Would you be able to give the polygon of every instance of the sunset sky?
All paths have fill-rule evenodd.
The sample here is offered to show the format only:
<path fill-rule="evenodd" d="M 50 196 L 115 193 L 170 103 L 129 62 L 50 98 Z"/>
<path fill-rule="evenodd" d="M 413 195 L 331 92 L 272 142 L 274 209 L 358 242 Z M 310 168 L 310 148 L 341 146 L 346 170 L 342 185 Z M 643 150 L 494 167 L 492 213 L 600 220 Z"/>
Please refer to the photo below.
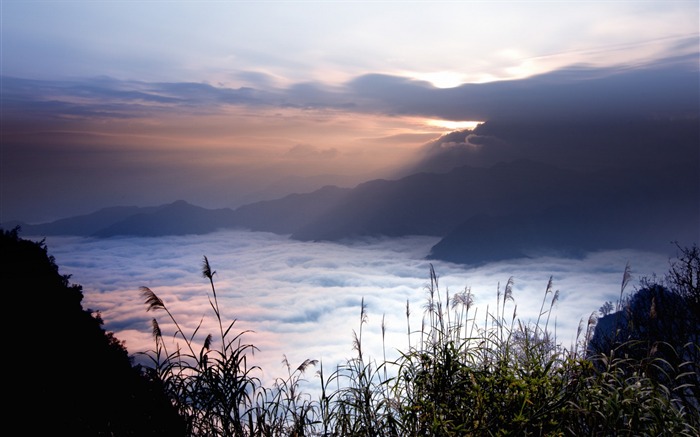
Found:
<path fill-rule="evenodd" d="M 631 229 L 642 216 L 638 240 L 692 237 L 700 208 L 700 11 L 699 1 L 316 1 L 0 0 L 0 225 L 11 220 L 41 223 L 116 206 L 157 206 L 180 200 L 208 208 L 234 207 L 295 192 L 309 192 L 330 183 L 348 188 L 375 178 L 396 179 L 414 172 L 465 165 L 487 167 L 524 158 L 575 178 L 558 199 L 582 201 L 568 189 L 594 174 L 606 175 L 590 203 L 603 219 Z M 188 329 L 196 328 L 209 307 L 200 268 L 203 255 L 210 256 L 228 317 L 241 319 L 237 327 L 254 330 L 265 368 L 276 372 L 284 352 L 295 363 L 309 357 L 341 362 L 351 351 L 351 333 L 357 326 L 360 304 L 367 301 L 370 317 L 366 337 L 374 351 L 381 350 L 380 324 L 386 313 L 389 334 L 397 348 L 405 344 L 405 305 L 410 299 L 414 329 L 420 326 L 430 263 L 425 256 L 442 236 L 411 235 L 399 238 L 360 239 L 346 244 L 304 242 L 273 234 L 232 230 L 219 233 L 151 238 L 100 238 L 50 235 L 45 239 L 62 272 L 84 287 L 86 308 L 100 311 L 108 328 L 134 352 L 151 346 L 150 317 L 137 290 L 148 285 L 182 316 Z M 635 278 L 666 273 L 668 259 L 665 245 L 660 254 L 627 249 L 594 252 L 570 259 L 553 254 L 475 267 L 434 260 L 445 292 L 472 289 L 482 318 L 509 277 L 514 276 L 518 318 L 538 319 L 548 278 L 562 291 L 556 314 L 556 330 L 564 346 L 575 343 L 577 328 L 606 301 L 618 299 L 626 263 L 631 262 Z M 438 192 L 464 190 L 495 203 L 491 184 L 452 183 Z M 545 198 L 549 188 L 529 191 L 525 183 L 516 207 Z M 377 213 L 362 202 L 342 217 L 356 221 L 356 211 Z M 520 183 L 510 172 L 496 181 L 506 187 Z M 534 178 L 551 181 L 553 172 L 538 171 Z M 568 229 L 582 241 L 586 232 Z M 449 206 L 435 214 L 453 214 Z M 614 192 L 607 180 L 623 187 Z"/>
<path fill-rule="evenodd" d="M 496 119 L 555 124 L 595 118 L 656 117 L 698 117 L 699 6 L 697 1 L 539 1 L 413 1 L 62 1 L 2 0 L 1 11 L 2 134 L 0 220 L 46 221 L 116 205 L 157 205 L 182 199 L 204 207 L 230 207 L 274 193 L 309 191 L 329 182 L 348 187 L 372 178 L 389 177 L 418 159 L 425 145 L 451 131 Z"/>

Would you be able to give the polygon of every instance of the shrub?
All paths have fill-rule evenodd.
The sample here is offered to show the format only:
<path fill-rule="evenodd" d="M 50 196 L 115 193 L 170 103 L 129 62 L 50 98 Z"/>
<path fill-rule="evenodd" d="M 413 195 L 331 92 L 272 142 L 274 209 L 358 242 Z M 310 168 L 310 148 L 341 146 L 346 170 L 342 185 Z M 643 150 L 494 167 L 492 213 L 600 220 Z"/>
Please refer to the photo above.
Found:
<path fill-rule="evenodd" d="M 613 379 L 604 379 L 608 382 L 623 378 L 637 378 L 635 387 L 646 382 L 656 387 L 654 393 L 662 397 L 657 401 L 674 404 L 670 410 L 683 412 L 683 420 L 696 429 L 700 426 L 700 333 L 700 314 L 697 303 L 700 286 L 700 253 L 696 245 L 691 248 L 680 248 L 680 256 L 671 262 L 669 272 L 662 281 L 654 277 L 641 279 L 641 287 L 628 297 L 623 297 L 624 279 L 617 311 L 603 316 L 598 321 L 588 347 L 589 358 L 597 367 L 601 375 L 616 375 Z"/>

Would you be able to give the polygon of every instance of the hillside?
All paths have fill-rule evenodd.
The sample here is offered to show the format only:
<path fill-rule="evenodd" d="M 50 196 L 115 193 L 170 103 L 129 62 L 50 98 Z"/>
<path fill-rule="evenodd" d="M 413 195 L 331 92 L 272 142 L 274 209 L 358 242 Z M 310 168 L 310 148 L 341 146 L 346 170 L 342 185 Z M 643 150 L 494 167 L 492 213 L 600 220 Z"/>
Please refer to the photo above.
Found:
<path fill-rule="evenodd" d="M 25 417 L 28 412 L 36 411 L 38 405 L 46 406 L 38 420 L 22 424 L 28 433 L 40 435 L 134 435 L 175 436 L 184 435 L 184 424 L 158 384 L 141 373 L 140 368 L 134 367 L 122 343 L 110 333 L 103 330 L 100 315 L 82 307 L 83 294 L 81 285 L 69 284 L 69 276 L 62 275 L 43 243 L 20 238 L 16 230 L 0 230 L 0 282 L 6 294 L 5 304 L 14 311 L 26 310 L 29 319 L 21 327 L 17 335 L 12 335 L 8 345 L 19 359 L 7 367 L 12 371 L 13 383 L 6 386 L 10 397 L 8 417 Z"/>

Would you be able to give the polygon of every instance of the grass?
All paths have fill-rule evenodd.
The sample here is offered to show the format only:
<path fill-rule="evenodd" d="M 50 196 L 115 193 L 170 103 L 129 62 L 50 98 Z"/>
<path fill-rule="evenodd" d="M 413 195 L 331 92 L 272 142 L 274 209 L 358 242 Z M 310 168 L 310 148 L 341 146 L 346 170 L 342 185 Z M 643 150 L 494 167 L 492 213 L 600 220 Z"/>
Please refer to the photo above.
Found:
<path fill-rule="evenodd" d="M 234 332 L 236 320 L 227 323 L 221 318 L 212 268 L 205 256 L 201 272 L 210 284 L 209 304 L 219 327 L 215 343 L 211 334 L 184 332 L 164 303 L 150 288 L 140 288 L 148 311 L 161 312 L 175 326 L 176 348 L 169 351 L 156 318 L 152 319 L 155 348 L 147 352 L 149 377 L 159 381 L 195 436 L 499 436 L 698 435 L 700 412 L 696 403 L 677 403 L 671 389 L 650 372 L 662 370 L 667 377 L 687 381 L 687 374 L 696 370 L 691 362 L 672 366 L 651 354 L 644 360 L 633 360 L 613 350 L 604 354 L 589 354 L 587 348 L 596 319 L 591 317 L 574 346 L 568 349 L 558 344 L 549 320 L 558 297 L 550 278 L 545 288 L 539 316 L 535 322 L 526 323 L 518 319 L 511 278 L 503 288 L 497 287 L 495 312 L 487 307 L 482 315 L 474 305 L 469 288 L 451 296 L 440 289 L 438 276 L 431 266 L 420 330 L 410 329 L 411 302 L 406 304 L 408 346 L 395 360 L 387 361 L 385 343 L 381 360 L 368 355 L 363 348 L 363 329 L 367 322 L 367 308 L 362 300 L 357 331 L 353 331 L 353 357 L 329 371 L 317 360 L 307 359 L 296 367 L 284 359 L 288 375 L 277 379 L 271 387 L 264 387 L 257 375 L 259 368 L 247 362 L 257 348 L 244 340 L 251 332 Z M 319 396 L 313 396 L 301 390 L 312 367 L 319 385 Z M 697 393 L 697 387 L 691 387 L 679 383 L 683 393 Z M 629 279 L 628 268 L 623 276 L 623 290 Z M 386 331 L 382 318 L 382 339 Z"/>

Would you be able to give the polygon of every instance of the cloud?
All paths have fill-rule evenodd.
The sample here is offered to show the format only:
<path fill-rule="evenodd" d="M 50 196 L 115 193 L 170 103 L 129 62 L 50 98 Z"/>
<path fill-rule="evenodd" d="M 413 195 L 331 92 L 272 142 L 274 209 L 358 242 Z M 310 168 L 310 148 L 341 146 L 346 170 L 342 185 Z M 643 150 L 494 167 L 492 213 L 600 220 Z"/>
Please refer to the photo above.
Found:
<path fill-rule="evenodd" d="M 256 71 L 238 71 L 231 74 L 235 81 L 239 81 L 244 83 L 251 88 L 260 89 L 266 89 L 278 87 L 279 79 L 272 75 L 264 72 Z M 224 87 L 224 83 L 220 83 L 218 87 Z"/>
<path fill-rule="evenodd" d="M 699 55 L 697 51 L 690 54 L 657 60 L 647 65 L 604 67 L 573 66 L 521 79 L 462 85 L 445 89 L 435 87 L 428 82 L 387 74 L 364 74 L 338 86 L 331 86 L 317 82 L 298 83 L 285 87 L 276 87 L 261 73 L 244 73 L 257 87 L 232 88 L 192 82 L 159 82 L 125 81 L 104 77 L 74 81 L 33 80 L 5 77 L 3 85 L 4 103 L 11 114 L 43 106 L 45 112 L 60 115 L 142 116 L 155 111 L 214 111 L 223 105 L 340 109 L 352 112 L 435 117 L 451 120 L 521 120 L 626 119 L 632 117 L 670 116 L 677 117 L 698 116 L 699 85 L 697 80 Z"/>
<path fill-rule="evenodd" d="M 434 88 L 427 83 L 394 76 L 374 74 L 362 76 L 347 84 L 348 92 L 362 99 L 357 110 L 372 110 L 391 114 L 432 116 L 452 120 L 503 120 L 529 122 L 546 120 L 550 123 L 581 120 L 626 120 L 632 118 L 649 118 L 655 116 L 698 117 L 698 99 L 700 95 L 698 81 L 698 53 L 677 58 L 666 59 L 653 64 L 634 68 L 624 67 L 593 68 L 587 67 L 571 67 L 522 79 L 463 85 L 447 89 Z"/>
<path fill-rule="evenodd" d="M 541 160 L 569 168 L 673 166 L 679 163 L 697 162 L 697 125 L 700 118 L 700 85 L 698 81 L 698 52 L 646 65 L 611 68 L 573 67 L 523 79 L 465 85 L 447 89 L 436 88 L 428 82 L 384 74 L 361 75 L 343 85 L 330 86 L 319 82 L 303 82 L 280 88 L 252 76 L 260 88 L 215 86 L 207 83 L 132 81 L 104 77 L 70 80 L 3 78 L 3 142 L 2 195 L 5 218 L 33 221 L 54 219 L 118 204 L 149 205 L 185 199 L 207 207 L 228 206 L 286 177 L 334 174 L 354 177 L 356 181 L 397 176 L 407 168 L 442 169 L 447 164 L 490 165 L 504 160 L 523 159 Z M 420 145 L 441 134 L 435 127 L 426 127 L 426 118 L 487 121 L 466 138 L 463 134 L 447 149 L 448 137 L 441 138 L 420 150 Z M 51 175 L 51 184 L 40 182 L 45 175 Z M 37 212 L 38 205 L 51 212 Z"/>
<path fill-rule="evenodd" d="M 222 2 L 205 6 L 183 2 L 164 8 L 157 3 L 78 5 L 56 1 L 39 10 L 22 2 L 10 2 L 5 8 L 3 70 L 15 75 L 45 76 L 54 75 L 108 74 L 115 77 L 175 81 L 202 79 L 215 83 L 226 80 L 236 71 L 260 71 L 282 77 L 287 83 L 336 79 L 371 72 L 427 77 L 443 72 L 456 74 L 470 81 L 484 76 L 511 77 L 556 69 L 582 60 L 595 65 L 638 62 L 677 49 L 680 38 L 697 34 L 697 5 L 692 2 L 631 3 L 608 2 L 580 3 L 576 8 L 535 2 L 511 2 L 507 6 L 468 2 L 446 2 L 438 5 L 422 2 L 403 4 L 376 2 L 313 4 L 302 2 L 279 4 L 272 10 L 264 4 Z M 181 29 L 198 29 L 195 34 Z M 538 32 L 531 31 L 535 22 Z"/>
<path fill-rule="evenodd" d="M 200 114 L 209 114 L 224 105 L 257 105 L 274 103 L 274 97 L 263 90 L 257 90 L 245 87 L 237 88 L 218 87 L 205 83 L 183 82 L 176 83 L 121 80 L 108 77 L 80 78 L 79 80 L 45 80 L 27 79 L 3 76 L 3 105 L 6 110 L 4 116 L 11 120 L 43 117 L 56 118 L 76 117 L 100 119 L 121 118 L 134 118 L 173 113 L 191 113 L 195 110 Z"/>
<path fill-rule="evenodd" d="M 412 330 L 419 329 L 427 294 L 430 264 L 423 258 L 436 239 L 427 237 L 410 237 L 395 239 L 365 239 L 341 244 L 296 242 L 274 234 L 230 231 L 200 236 L 145 238 L 86 239 L 71 237 L 47 237 L 48 252 L 54 256 L 62 274 L 71 274 L 71 282 L 83 285 L 84 307 L 101 311 L 106 329 L 114 331 L 132 353 L 152 349 L 150 318 L 156 315 L 171 339 L 173 328 L 162 313 L 148 313 L 139 292 L 139 286 L 148 286 L 163 300 L 188 333 L 202 322 L 201 335 L 218 332 L 208 301 L 209 283 L 200 273 L 203 256 L 207 256 L 216 273 L 214 279 L 224 319 L 237 321 L 233 331 L 253 330 L 243 338 L 260 349 L 250 361 L 263 367 L 266 379 L 282 375 L 281 359 L 285 354 L 292 363 L 300 363 L 307 358 L 322 359 L 327 370 L 352 355 L 352 332 L 359 328 L 361 301 L 367 305 L 368 321 L 363 334 L 367 353 L 380 360 L 382 356 L 381 322 L 384 317 L 387 328 L 387 353 L 390 358 L 408 345 L 406 311 L 407 300 L 411 313 L 409 323 Z M 591 253 L 580 260 L 552 257 L 488 264 L 478 268 L 468 268 L 450 263 L 434 262 L 441 293 L 452 295 L 467 288 L 474 294 L 478 317 L 485 317 L 487 311 L 494 311 L 497 289 L 513 278 L 515 303 L 505 309 L 510 315 L 517 305 L 517 316 L 524 321 L 537 319 L 549 276 L 561 294 L 550 323 L 555 324 L 558 340 L 567 348 L 574 341 L 578 325 L 606 301 L 618 299 L 622 275 L 627 262 L 631 262 L 634 279 L 667 272 L 668 260 L 665 255 L 630 251 Z"/>
<path fill-rule="evenodd" d="M 416 155 L 414 162 L 397 173 L 396 177 L 406 176 L 419 172 L 430 172 L 443 173 L 461 165 L 482 166 L 488 166 L 500 161 L 511 158 L 504 149 L 510 148 L 508 144 L 495 137 L 476 134 L 472 129 L 455 131 L 442 135 L 438 138 L 426 143 Z"/>
<path fill-rule="evenodd" d="M 498 163 L 524 159 L 546 163 L 562 168 L 586 173 L 595 172 L 616 172 L 618 181 L 627 183 L 630 188 L 643 186 L 642 173 L 654 174 L 660 186 L 665 180 L 675 180 L 672 185 L 697 187 L 697 176 L 700 169 L 700 151 L 697 146 L 699 140 L 700 117 L 663 118 L 632 118 L 624 120 L 607 119 L 558 121 L 545 118 L 531 121 L 502 119 L 487 122 L 471 130 L 453 131 L 423 145 L 415 156 L 414 161 L 395 174 L 403 176 L 422 171 L 445 172 L 459 166 L 489 167 Z"/>
<path fill-rule="evenodd" d="M 338 155 L 339 151 L 335 148 L 320 149 L 314 146 L 307 144 L 297 144 L 287 151 L 284 156 L 291 159 L 332 159 Z"/>

